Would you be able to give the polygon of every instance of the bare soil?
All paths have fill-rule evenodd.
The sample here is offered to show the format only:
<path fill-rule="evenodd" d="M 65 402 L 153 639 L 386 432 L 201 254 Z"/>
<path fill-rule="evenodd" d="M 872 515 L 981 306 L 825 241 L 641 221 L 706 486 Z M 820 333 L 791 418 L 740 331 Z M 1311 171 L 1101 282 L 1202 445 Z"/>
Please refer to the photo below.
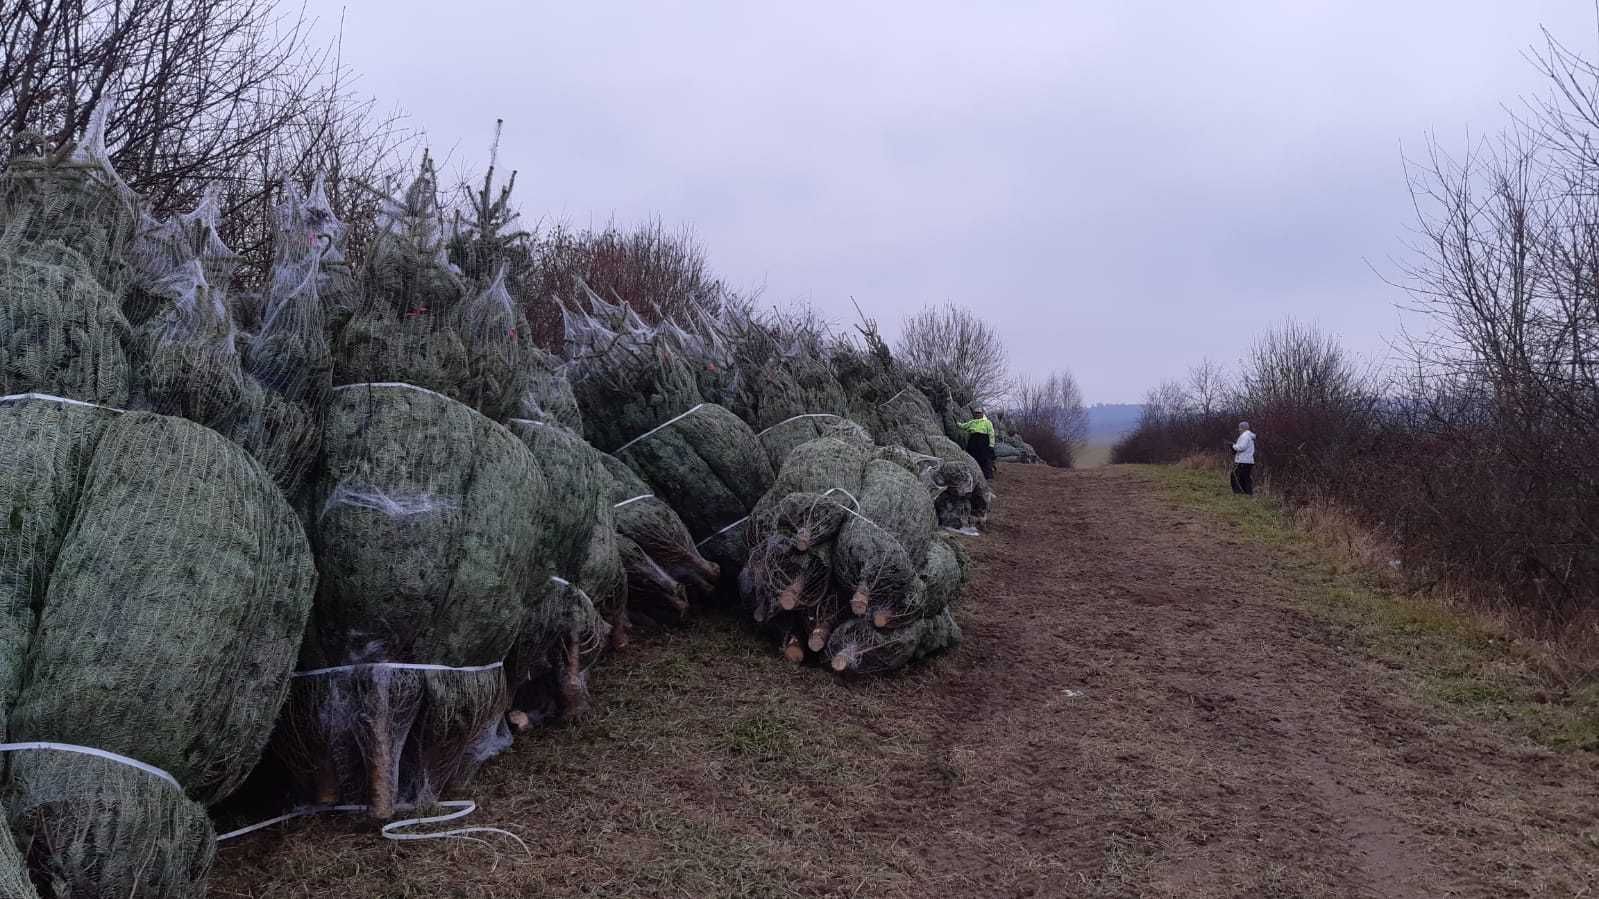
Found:
<path fill-rule="evenodd" d="M 529 737 L 491 765 L 470 792 L 482 803 L 474 822 L 517 830 L 532 856 L 493 836 L 497 849 L 456 841 L 396 845 L 377 838 L 370 823 L 330 817 L 288 824 L 223 847 L 212 883 L 213 896 L 854 896 L 1471 897 L 1580 896 L 1599 893 L 1599 766 L 1592 752 L 1555 753 L 1422 701 L 1409 674 L 1372 658 L 1294 602 L 1303 585 L 1279 554 L 1206 515 L 1179 506 L 1146 474 L 1116 466 L 1073 472 L 1010 465 L 1001 469 L 999 513 L 986 536 L 969 541 L 976 573 L 960 616 L 966 639 L 957 652 L 899 677 L 846 684 L 819 670 L 795 667 L 725 620 L 637 642 L 595 674 L 596 710 L 586 722 Z"/>

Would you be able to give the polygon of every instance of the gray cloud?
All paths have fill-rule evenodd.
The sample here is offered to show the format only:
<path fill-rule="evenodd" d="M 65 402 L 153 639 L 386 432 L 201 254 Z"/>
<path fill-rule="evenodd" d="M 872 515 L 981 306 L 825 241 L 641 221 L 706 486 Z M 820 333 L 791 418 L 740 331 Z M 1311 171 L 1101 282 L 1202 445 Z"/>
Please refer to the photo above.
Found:
<path fill-rule="evenodd" d="M 356 0 L 347 4 L 344 54 L 368 91 L 407 110 L 435 148 L 468 165 L 480 164 L 494 117 L 507 119 L 502 160 L 521 171 L 519 195 L 527 214 L 587 223 L 652 217 L 694 225 L 718 269 L 739 285 L 765 284 L 768 301 L 807 298 L 840 322 L 852 319 L 851 295 L 888 326 L 924 303 L 951 300 L 974 306 L 1004 332 L 1019 373 L 1073 368 L 1091 401 L 1131 400 L 1205 356 L 1235 360 L 1255 332 L 1289 314 L 1323 324 L 1360 351 L 1380 357 L 1398 325 L 1394 292 L 1367 267 L 1400 253 L 1411 213 L 1401 168 L 1401 145 L 1418 148 L 1429 131 L 1457 145 L 1504 122 L 1503 105 L 1543 88 L 1522 55 L 1544 24 L 1585 50 L 1592 42 L 1594 9 L 1588 1 L 1239 2 L 861 3 L 637 2 L 543 3 Z"/>

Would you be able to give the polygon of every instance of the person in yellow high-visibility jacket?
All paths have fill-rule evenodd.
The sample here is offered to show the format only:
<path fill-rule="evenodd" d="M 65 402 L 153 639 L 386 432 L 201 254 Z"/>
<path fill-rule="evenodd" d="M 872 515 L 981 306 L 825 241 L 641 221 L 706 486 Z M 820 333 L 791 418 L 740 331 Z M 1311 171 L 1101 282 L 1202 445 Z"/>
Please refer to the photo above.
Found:
<path fill-rule="evenodd" d="M 976 418 L 959 424 L 960 429 L 967 434 L 966 449 L 979 464 L 985 477 L 990 480 L 994 479 L 994 454 L 995 428 L 980 405 L 972 408 Z"/>

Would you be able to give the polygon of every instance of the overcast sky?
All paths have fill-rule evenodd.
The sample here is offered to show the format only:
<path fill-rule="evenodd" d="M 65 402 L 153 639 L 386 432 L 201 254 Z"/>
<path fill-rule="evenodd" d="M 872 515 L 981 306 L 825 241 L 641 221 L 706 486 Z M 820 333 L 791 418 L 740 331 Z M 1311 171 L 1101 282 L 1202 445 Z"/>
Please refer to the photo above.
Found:
<path fill-rule="evenodd" d="M 525 215 L 585 224 L 660 218 L 694 227 L 718 271 L 738 287 L 764 286 L 767 302 L 807 299 L 840 323 L 853 319 L 852 296 L 891 331 L 906 312 L 946 299 L 970 306 L 1002 331 L 1018 374 L 1070 367 L 1090 401 L 1129 401 L 1206 356 L 1234 361 L 1257 331 L 1291 315 L 1320 324 L 1360 351 L 1381 358 L 1397 330 L 1396 295 L 1367 265 L 1391 272 L 1412 217 L 1400 160 L 1433 133 L 1454 147 L 1505 122 L 1504 105 L 1543 89 L 1523 56 L 1544 25 L 1587 54 L 1596 47 L 1592 0 L 1376 0 L 949 2 L 703 2 L 311 0 L 330 30 L 344 8 L 344 59 L 362 78 L 361 89 L 405 110 L 436 152 L 468 166 L 484 161 L 494 118 L 506 119 L 501 165 L 519 168 L 518 193 Z"/>

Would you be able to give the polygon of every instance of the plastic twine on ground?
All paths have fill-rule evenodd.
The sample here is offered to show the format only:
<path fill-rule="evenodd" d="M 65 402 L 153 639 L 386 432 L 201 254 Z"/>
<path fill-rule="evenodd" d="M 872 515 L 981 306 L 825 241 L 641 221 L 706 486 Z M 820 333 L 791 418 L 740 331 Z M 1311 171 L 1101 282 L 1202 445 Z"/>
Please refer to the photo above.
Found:
<path fill-rule="evenodd" d="M 440 839 L 459 839 L 493 848 L 493 844 L 475 834 L 488 834 L 509 837 L 530 857 L 534 854 L 520 836 L 503 828 L 480 826 L 461 827 L 441 831 L 407 832 L 411 828 L 459 820 L 470 815 L 477 810 L 476 803 L 470 800 L 444 800 L 436 803 L 434 807 L 454 810 L 445 814 L 421 816 L 389 822 L 380 829 L 380 835 L 385 839 L 400 842 Z M 361 813 L 371 810 L 368 805 L 350 804 L 305 807 L 233 830 L 215 837 L 218 843 L 234 839 L 294 819 L 328 813 Z M 414 811 L 414 807 L 401 810 Z"/>

